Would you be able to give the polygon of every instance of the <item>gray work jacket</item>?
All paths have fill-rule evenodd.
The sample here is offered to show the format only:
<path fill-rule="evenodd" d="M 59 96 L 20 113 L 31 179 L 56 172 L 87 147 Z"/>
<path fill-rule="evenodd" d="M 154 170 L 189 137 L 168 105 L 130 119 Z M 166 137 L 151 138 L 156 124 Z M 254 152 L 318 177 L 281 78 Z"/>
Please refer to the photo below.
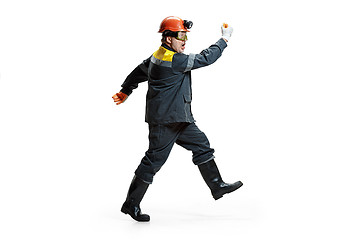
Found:
<path fill-rule="evenodd" d="M 210 65 L 216 61 L 221 55 L 223 51 L 227 46 L 226 42 L 221 38 L 217 42 L 201 52 L 200 54 L 191 54 L 187 55 L 182 53 L 177 53 L 171 48 L 164 44 L 150 57 L 137 66 L 128 76 L 122 85 L 122 92 L 130 96 L 133 89 L 137 88 L 138 84 L 148 80 L 148 90 L 146 100 L 146 112 L 145 121 L 151 124 L 165 124 L 177 122 L 187 122 L 191 123 L 195 121 L 192 114 L 191 109 L 192 92 L 191 85 L 191 70 Z"/>

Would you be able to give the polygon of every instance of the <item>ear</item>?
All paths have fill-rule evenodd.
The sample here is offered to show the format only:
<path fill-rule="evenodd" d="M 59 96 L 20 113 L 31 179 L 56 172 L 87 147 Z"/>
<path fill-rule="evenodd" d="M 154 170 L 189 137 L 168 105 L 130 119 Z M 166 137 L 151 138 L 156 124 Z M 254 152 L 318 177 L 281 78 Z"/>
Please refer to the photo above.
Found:
<path fill-rule="evenodd" d="M 171 44 L 172 42 L 172 37 L 168 36 L 166 38 L 166 43 Z"/>

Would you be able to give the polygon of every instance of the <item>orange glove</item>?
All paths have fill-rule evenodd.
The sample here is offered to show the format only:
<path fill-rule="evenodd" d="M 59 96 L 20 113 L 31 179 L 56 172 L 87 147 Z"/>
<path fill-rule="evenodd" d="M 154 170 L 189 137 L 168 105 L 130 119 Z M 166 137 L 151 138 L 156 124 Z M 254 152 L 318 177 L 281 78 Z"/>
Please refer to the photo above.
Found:
<path fill-rule="evenodd" d="M 111 97 L 113 98 L 115 103 L 117 104 L 115 105 L 118 105 L 124 102 L 128 97 L 128 95 L 122 92 L 118 92 L 120 93 L 117 93 Z"/>

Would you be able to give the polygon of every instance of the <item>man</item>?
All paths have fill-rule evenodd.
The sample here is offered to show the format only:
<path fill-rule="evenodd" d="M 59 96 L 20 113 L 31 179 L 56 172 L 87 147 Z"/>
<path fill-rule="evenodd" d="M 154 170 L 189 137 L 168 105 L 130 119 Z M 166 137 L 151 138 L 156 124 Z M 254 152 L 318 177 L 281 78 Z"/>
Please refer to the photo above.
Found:
<path fill-rule="evenodd" d="M 148 90 L 146 98 L 146 121 L 149 125 L 149 148 L 135 172 L 135 176 L 132 181 L 125 201 L 121 209 L 122 213 L 129 214 L 135 221 L 150 221 L 150 216 L 141 212 L 140 203 L 148 187 L 152 183 L 154 175 L 158 172 L 166 161 L 175 142 L 193 153 L 193 162 L 199 169 L 215 200 L 221 198 L 224 194 L 232 192 L 243 185 L 240 181 L 230 184 L 224 183 L 214 160 L 214 149 L 210 148 L 209 142 L 205 134 L 199 130 L 195 123 L 191 110 L 192 91 L 191 86 L 191 70 L 212 64 L 220 57 L 231 36 L 233 29 L 224 24 L 222 28 L 222 37 L 215 44 L 204 50 L 199 54 L 183 54 L 186 45 L 188 29 L 192 27 L 192 22 L 171 16 L 164 19 L 161 23 L 159 33 L 162 33 L 162 44 L 158 50 L 131 72 L 122 85 L 122 90 L 114 95 L 113 98 L 117 105 L 124 102 L 140 82 L 148 81 Z"/>

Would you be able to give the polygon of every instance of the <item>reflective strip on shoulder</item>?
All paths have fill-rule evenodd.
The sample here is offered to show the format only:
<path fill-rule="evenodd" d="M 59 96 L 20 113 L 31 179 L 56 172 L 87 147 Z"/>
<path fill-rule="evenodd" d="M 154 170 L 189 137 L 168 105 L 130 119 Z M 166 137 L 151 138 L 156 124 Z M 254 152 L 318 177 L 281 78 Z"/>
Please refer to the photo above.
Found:
<path fill-rule="evenodd" d="M 173 55 L 174 57 L 175 52 L 168 50 L 163 47 L 161 47 L 155 52 L 154 52 L 151 58 L 151 60 L 154 64 L 163 66 L 167 67 L 171 67 L 172 65 Z"/>
<path fill-rule="evenodd" d="M 166 67 L 170 67 L 172 66 L 172 62 L 168 61 L 165 61 L 158 59 L 153 55 L 152 57 L 151 55 L 151 62 L 156 65 Z"/>
<path fill-rule="evenodd" d="M 185 72 L 189 71 L 193 68 L 195 56 L 195 54 L 191 53 L 190 52 L 187 64 L 185 71 Z"/>

